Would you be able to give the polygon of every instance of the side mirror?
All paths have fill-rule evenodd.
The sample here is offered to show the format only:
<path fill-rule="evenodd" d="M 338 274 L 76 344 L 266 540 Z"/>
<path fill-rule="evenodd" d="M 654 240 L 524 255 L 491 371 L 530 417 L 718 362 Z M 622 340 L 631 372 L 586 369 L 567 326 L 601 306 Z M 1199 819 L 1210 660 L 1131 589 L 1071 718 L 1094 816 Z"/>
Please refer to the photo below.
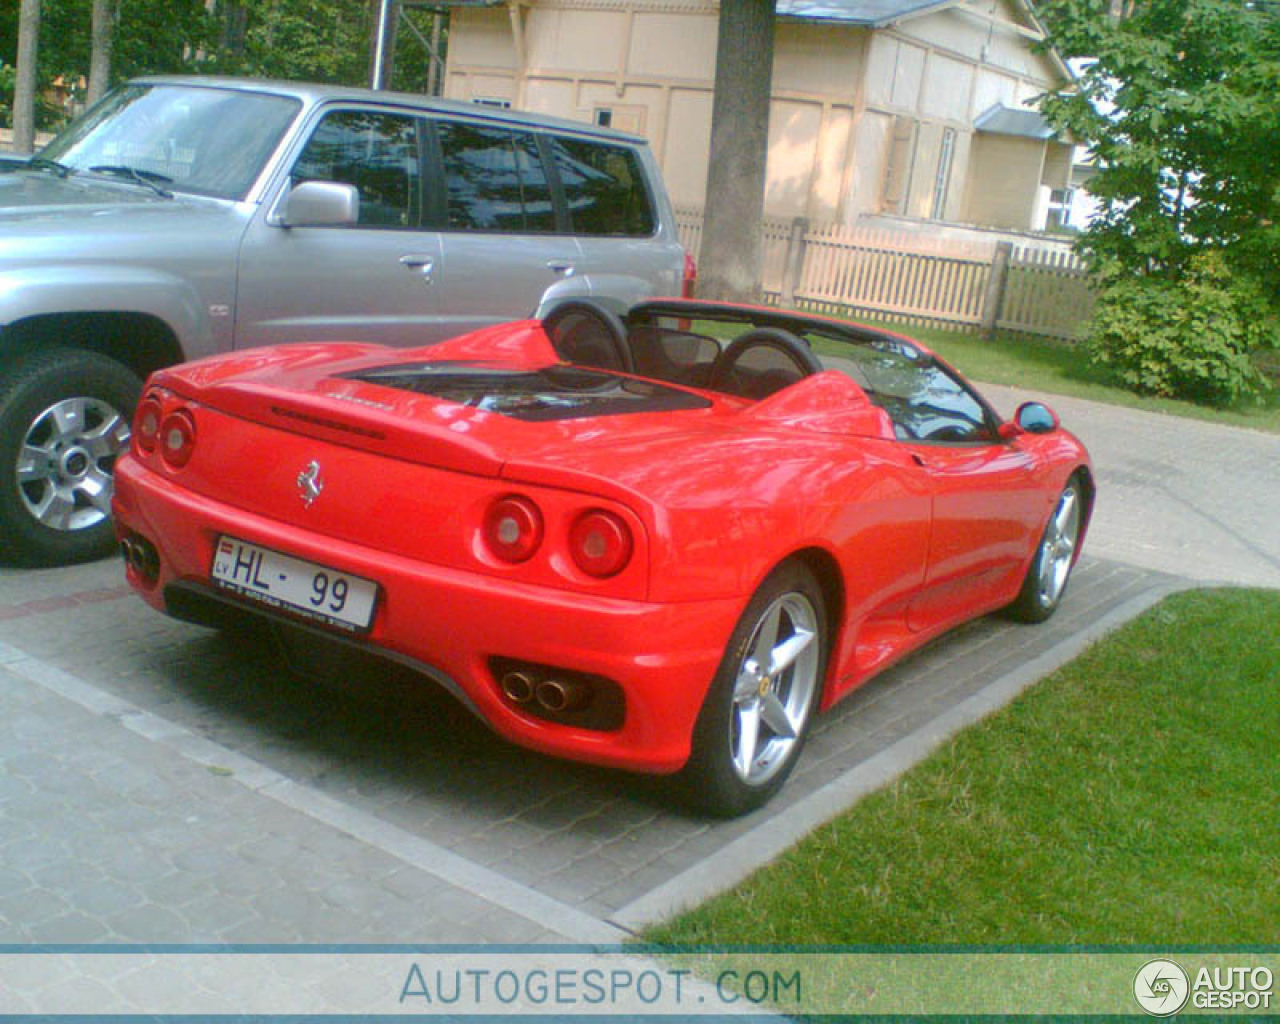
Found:
<path fill-rule="evenodd" d="M 291 190 L 285 200 L 278 223 L 284 227 L 351 227 L 357 224 L 359 217 L 359 193 L 353 185 L 319 181 L 309 181 L 298 184 Z"/>
<path fill-rule="evenodd" d="M 998 432 L 1002 438 L 1010 439 L 1022 433 L 1046 434 L 1058 429 L 1061 423 L 1053 410 L 1040 402 L 1027 402 L 1017 408 L 1013 422 L 1002 424 Z"/>

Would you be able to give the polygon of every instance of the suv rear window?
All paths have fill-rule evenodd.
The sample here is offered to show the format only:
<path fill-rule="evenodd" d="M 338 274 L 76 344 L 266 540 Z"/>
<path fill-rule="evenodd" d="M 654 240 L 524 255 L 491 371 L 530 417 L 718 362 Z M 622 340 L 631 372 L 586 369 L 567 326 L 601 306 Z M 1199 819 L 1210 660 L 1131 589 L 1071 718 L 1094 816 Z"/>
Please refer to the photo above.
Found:
<path fill-rule="evenodd" d="M 555 163 L 570 213 L 573 232 L 584 235 L 649 236 L 655 232 L 655 219 L 637 154 L 629 148 L 567 138 L 556 138 L 552 142 Z"/>

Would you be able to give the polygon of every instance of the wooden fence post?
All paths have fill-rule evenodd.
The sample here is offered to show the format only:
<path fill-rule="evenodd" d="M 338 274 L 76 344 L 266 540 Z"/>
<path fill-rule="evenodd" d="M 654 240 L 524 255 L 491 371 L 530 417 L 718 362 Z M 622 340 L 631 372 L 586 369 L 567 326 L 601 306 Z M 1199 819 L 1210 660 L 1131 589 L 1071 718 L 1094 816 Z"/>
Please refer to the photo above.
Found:
<path fill-rule="evenodd" d="M 796 216 L 792 221 L 790 234 L 788 238 L 779 303 L 783 306 L 794 306 L 795 293 L 802 277 L 805 249 L 805 236 L 809 229 L 809 222 L 807 218 Z"/>
<path fill-rule="evenodd" d="M 1002 241 L 997 243 L 984 297 L 982 316 L 982 326 L 988 338 L 994 337 L 1004 300 L 1008 279 L 1010 262 L 1012 255 L 1013 243 L 1006 241 Z"/>

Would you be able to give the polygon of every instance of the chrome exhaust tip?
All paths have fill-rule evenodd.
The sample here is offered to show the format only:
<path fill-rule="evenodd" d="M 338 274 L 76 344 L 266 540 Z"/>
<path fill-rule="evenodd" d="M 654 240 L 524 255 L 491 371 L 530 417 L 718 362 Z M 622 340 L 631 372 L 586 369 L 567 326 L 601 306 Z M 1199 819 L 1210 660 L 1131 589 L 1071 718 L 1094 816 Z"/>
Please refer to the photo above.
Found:
<path fill-rule="evenodd" d="M 536 686 L 534 679 L 526 673 L 516 670 L 505 673 L 500 680 L 500 687 L 505 697 L 512 702 L 518 704 L 527 704 L 534 699 Z"/>
<path fill-rule="evenodd" d="M 576 710 L 584 706 L 589 701 L 590 691 L 587 686 L 579 682 L 551 678 L 538 683 L 535 693 L 539 705 L 549 712 L 561 713 Z"/>

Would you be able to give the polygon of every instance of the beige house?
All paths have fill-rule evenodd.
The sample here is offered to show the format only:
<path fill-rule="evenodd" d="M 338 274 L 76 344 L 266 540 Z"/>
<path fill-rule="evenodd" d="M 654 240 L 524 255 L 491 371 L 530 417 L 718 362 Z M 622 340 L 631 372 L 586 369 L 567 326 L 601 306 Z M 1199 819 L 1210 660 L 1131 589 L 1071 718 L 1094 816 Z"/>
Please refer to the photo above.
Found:
<path fill-rule="evenodd" d="M 1068 185 L 1072 147 L 1057 141 L 1028 101 L 1070 78 L 1060 59 L 1032 51 L 1043 34 L 1024 0 L 778 0 L 766 204 L 767 215 L 853 224 L 880 215 L 1023 230 L 1043 227 L 1050 191 Z M 718 10 L 713 0 L 536 0 L 484 3 L 452 8 L 445 88 L 446 97 L 511 106 L 616 127 L 649 138 L 677 205 L 700 206 L 705 199 Z"/>

